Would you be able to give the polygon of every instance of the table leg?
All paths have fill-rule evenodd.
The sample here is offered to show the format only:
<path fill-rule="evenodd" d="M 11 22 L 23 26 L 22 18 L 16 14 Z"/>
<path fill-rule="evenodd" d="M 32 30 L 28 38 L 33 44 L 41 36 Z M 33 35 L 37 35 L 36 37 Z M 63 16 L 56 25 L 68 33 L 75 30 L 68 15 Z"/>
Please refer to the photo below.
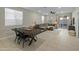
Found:
<path fill-rule="evenodd" d="M 32 44 L 33 38 L 32 38 L 29 44 L 29 46 Z"/>

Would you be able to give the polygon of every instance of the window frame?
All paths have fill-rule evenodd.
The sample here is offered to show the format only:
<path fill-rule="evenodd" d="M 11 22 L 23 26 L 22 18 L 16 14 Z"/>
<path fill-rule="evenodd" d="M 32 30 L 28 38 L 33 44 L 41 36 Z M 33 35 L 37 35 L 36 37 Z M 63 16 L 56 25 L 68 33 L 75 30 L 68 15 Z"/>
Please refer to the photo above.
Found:
<path fill-rule="evenodd" d="M 23 11 L 15 10 L 16 9 L 5 8 L 5 20 L 5 24 L 3 25 L 8 26 L 16 26 L 19 25 L 17 26 L 23 25 Z M 8 23 L 10 21 L 6 22 L 8 20 L 11 20 L 9 19 L 11 18 L 7 19 L 8 16 L 7 15 L 6 17 L 7 13 L 12 14 L 10 13 L 12 12 L 8 12 L 6 11 L 9 10 L 14 11 L 14 13 L 11 13 L 14 14 L 13 17 L 14 15 L 14 22 L 16 23 L 12 24 L 8 24 Z M 16 17 L 21 16 L 22 16 L 21 19 Z M 21 20 L 20 22 L 22 23 L 20 23 L 16 22 L 20 20 Z M 17 23 L 18 23 L 18 24 L 17 25 Z"/>

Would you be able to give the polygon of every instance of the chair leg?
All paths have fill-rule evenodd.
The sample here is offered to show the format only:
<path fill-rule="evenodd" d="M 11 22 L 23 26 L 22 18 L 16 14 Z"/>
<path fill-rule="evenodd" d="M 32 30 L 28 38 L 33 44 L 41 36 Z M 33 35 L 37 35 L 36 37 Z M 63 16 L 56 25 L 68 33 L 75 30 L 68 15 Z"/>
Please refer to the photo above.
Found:
<path fill-rule="evenodd" d="M 18 37 L 17 42 L 19 44 L 20 44 L 19 40 L 22 38 Z"/>
<path fill-rule="evenodd" d="M 17 36 L 14 41 L 16 42 Z"/>
<path fill-rule="evenodd" d="M 22 39 L 21 37 L 19 40 L 19 45 Z"/>
<path fill-rule="evenodd" d="M 36 39 L 38 39 L 37 35 L 36 37 L 35 35 Z"/>
<path fill-rule="evenodd" d="M 14 41 L 16 42 L 18 38 L 17 35 Z"/>
<path fill-rule="evenodd" d="M 23 42 L 22 47 L 24 48 L 25 39 L 23 39 Z"/>
<path fill-rule="evenodd" d="M 28 38 L 24 38 L 23 41 L 22 46 L 24 49 L 24 43 L 28 41 L 29 39 Z"/>
<path fill-rule="evenodd" d="M 22 46 L 24 49 L 24 39 L 23 42 Z"/>

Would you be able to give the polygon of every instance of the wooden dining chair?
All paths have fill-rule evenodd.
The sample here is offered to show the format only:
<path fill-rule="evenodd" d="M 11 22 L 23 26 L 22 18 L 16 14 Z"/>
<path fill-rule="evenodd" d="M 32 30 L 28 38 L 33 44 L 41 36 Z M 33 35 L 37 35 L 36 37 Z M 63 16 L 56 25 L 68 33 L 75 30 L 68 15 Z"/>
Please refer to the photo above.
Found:
<path fill-rule="evenodd" d="M 17 28 L 13 29 L 12 29 L 15 33 L 16 36 L 14 41 L 17 42 L 18 42 L 18 41 L 20 38 L 19 32 L 18 32 Z"/>

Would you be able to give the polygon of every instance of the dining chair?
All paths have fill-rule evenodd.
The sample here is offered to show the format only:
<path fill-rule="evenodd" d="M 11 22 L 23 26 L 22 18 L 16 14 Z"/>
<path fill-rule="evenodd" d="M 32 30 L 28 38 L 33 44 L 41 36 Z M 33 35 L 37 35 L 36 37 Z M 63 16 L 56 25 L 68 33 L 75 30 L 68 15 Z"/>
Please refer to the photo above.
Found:
<path fill-rule="evenodd" d="M 17 42 L 19 41 L 20 37 L 19 33 L 17 29 L 17 28 L 13 29 L 12 29 L 15 33 L 16 36 L 14 41 Z"/>
<path fill-rule="evenodd" d="M 30 43 L 31 40 L 29 39 L 32 39 L 31 36 L 30 37 L 27 33 L 21 32 L 19 30 L 19 38 L 20 36 L 19 41 L 19 45 L 22 41 L 22 46 L 24 49 L 24 45 L 28 40 Z"/>

